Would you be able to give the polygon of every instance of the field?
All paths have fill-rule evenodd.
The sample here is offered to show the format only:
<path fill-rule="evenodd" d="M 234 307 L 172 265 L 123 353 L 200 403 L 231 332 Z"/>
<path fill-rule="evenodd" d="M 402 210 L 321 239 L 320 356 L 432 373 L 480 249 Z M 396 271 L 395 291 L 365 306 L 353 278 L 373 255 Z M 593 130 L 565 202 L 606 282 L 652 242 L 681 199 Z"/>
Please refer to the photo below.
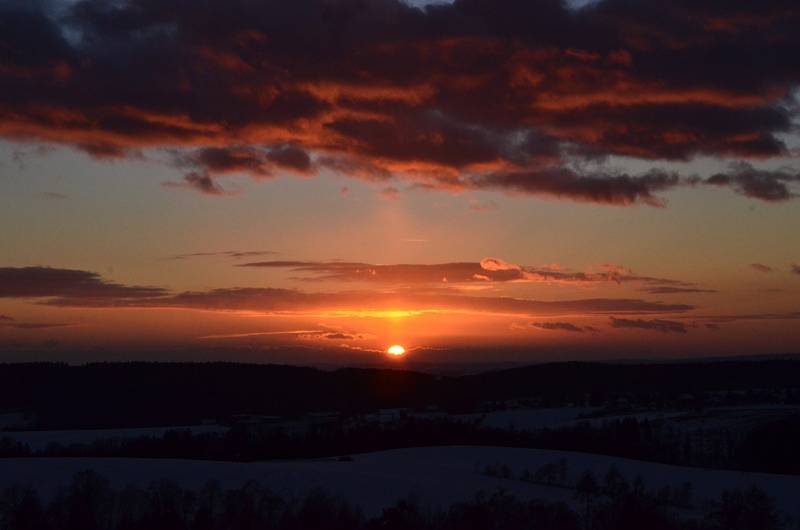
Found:
<path fill-rule="evenodd" d="M 0 459 L 0 487 L 16 484 L 32 484 L 44 498 L 50 498 L 79 471 L 93 470 L 110 480 L 117 488 L 132 484 L 144 486 L 155 480 L 168 479 L 188 488 L 199 488 L 210 480 L 216 480 L 226 487 L 237 487 L 250 480 L 255 480 L 281 494 L 299 496 L 317 488 L 339 496 L 364 509 L 365 515 L 376 514 L 400 499 L 412 496 L 431 508 L 446 507 L 457 501 L 470 499 L 479 491 L 491 492 L 502 489 L 521 498 L 562 501 L 575 505 L 574 490 L 568 487 L 533 484 L 518 479 L 524 470 L 534 471 L 544 465 L 565 459 L 568 467 L 568 483 L 573 483 L 582 472 L 590 470 L 601 479 L 612 465 L 631 482 L 640 474 L 649 490 L 667 485 L 676 488 L 689 481 L 692 485 L 694 507 L 700 508 L 726 490 L 756 485 L 774 498 L 778 508 L 783 514 L 796 518 L 800 515 L 796 492 L 800 490 L 800 477 L 680 467 L 602 456 L 558 451 L 488 447 L 443 446 L 412 448 L 355 455 L 350 459 L 332 459 L 243 463 L 158 459 L 76 458 Z M 512 472 L 508 479 L 488 475 L 484 472 L 488 467 L 505 465 Z"/>

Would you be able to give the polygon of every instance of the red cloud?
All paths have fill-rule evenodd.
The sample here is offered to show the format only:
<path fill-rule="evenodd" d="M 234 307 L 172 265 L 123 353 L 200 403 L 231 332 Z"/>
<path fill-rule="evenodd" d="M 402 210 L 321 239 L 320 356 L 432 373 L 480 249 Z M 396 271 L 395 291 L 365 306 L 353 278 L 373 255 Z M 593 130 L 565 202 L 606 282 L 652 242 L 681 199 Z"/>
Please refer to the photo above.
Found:
<path fill-rule="evenodd" d="M 310 0 L 299 10 L 282 1 L 213 0 L 189 7 L 182 1 L 108 3 L 102 0 L 88 0 L 63 6 L 60 15 L 48 10 L 49 3 L 11 2 L 0 7 L 0 47 L 8 52 L 0 61 L 0 137 L 72 145 L 99 157 L 120 157 L 145 148 L 177 149 L 175 164 L 190 171 L 180 186 L 215 195 L 224 194 L 213 177 L 236 171 L 263 178 L 282 170 L 309 176 L 322 167 L 377 181 L 395 176 L 424 187 L 443 189 L 495 189 L 597 204 L 662 206 L 667 190 L 698 183 L 659 171 L 631 174 L 578 170 L 574 162 L 621 155 L 653 160 L 686 160 L 700 154 L 726 158 L 767 158 L 787 153 L 780 136 L 790 130 L 798 112 L 789 100 L 800 79 L 793 51 L 799 47 L 800 8 L 783 0 L 748 3 L 601 0 L 588 9 L 570 10 L 563 2 L 461 1 L 421 11 L 397 1 Z M 741 167 L 704 181 L 768 202 L 794 198 L 797 173 L 767 173 Z"/>

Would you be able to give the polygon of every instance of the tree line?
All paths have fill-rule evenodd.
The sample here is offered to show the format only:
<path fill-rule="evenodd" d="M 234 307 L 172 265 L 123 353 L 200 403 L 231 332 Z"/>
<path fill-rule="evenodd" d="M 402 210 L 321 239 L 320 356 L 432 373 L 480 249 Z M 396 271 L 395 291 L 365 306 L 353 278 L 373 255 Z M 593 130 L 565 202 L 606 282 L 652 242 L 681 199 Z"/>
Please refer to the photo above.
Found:
<path fill-rule="evenodd" d="M 697 511 L 676 510 L 660 503 L 641 485 L 627 486 L 614 477 L 606 480 L 601 491 L 582 479 L 572 504 L 519 499 L 500 491 L 479 493 L 472 499 L 456 503 L 444 510 L 430 510 L 421 499 L 401 499 L 377 515 L 367 516 L 358 508 L 337 497 L 316 490 L 298 499 L 281 496 L 255 482 L 249 482 L 238 488 L 225 489 L 212 481 L 199 489 L 187 489 L 168 481 L 156 481 L 146 487 L 130 486 L 117 489 L 97 473 L 86 471 L 76 474 L 70 485 L 48 500 L 43 500 L 32 487 L 16 486 L 0 491 L 0 530 L 478 530 L 696 530 L 790 530 L 792 522 L 779 516 L 771 499 L 758 489 L 727 491 L 716 501 Z"/>

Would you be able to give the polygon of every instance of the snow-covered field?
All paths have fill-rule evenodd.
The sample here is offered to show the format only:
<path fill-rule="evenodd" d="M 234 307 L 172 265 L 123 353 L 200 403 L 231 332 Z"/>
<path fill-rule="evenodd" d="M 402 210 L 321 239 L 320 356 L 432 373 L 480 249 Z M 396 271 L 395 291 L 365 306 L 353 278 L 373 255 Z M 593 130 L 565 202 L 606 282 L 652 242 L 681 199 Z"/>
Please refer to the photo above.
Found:
<path fill-rule="evenodd" d="M 800 407 L 793 405 L 757 405 L 712 407 L 699 411 L 673 410 L 663 410 L 610 415 L 576 419 L 572 422 L 559 424 L 562 426 L 586 422 L 598 427 L 611 422 L 628 419 L 656 421 L 664 420 L 670 423 L 672 427 L 685 431 L 700 429 L 719 429 L 726 428 L 732 431 L 745 432 L 758 424 L 800 416 Z"/>
<path fill-rule="evenodd" d="M 570 424 L 576 421 L 582 416 L 598 410 L 594 408 L 578 407 L 561 407 L 557 408 L 530 408 L 510 409 L 477 414 L 475 413 L 469 414 L 449 415 L 448 419 L 459 419 L 469 421 L 480 421 L 481 425 L 501 429 L 513 429 L 523 431 L 557 427 Z"/>
<path fill-rule="evenodd" d="M 354 455 L 352 461 L 339 461 L 335 459 L 242 463 L 157 459 L 82 458 L 0 459 L 0 487 L 16 484 L 32 484 L 47 498 L 67 483 L 76 472 L 91 469 L 104 476 L 118 487 L 133 483 L 143 486 L 156 479 L 170 479 L 186 487 L 199 487 L 213 479 L 228 487 L 237 487 L 249 480 L 256 480 L 278 492 L 289 495 L 300 495 L 318 487 L 360 506 L 368 514 L 375 514 L 400 499 L 413 495 L 422 503 L 434 507 L 446 507 L 455 502 L 472 498 L 479 491 L 494 491 L 500 488 L 521 498 L 532 498 L 573 503 L 573 493 L 570 489 L 541 486 L 516 480 L 490 477 L 480 473 L 487 466 L 505 464 L 518 476 L 524 468 L 533 471 L 545 464 L 566 458 L 571 481 L 588 468 L 601 478 L 612 464 L 630 480 L 641 474 L 649 489 L 667 485 L 676 487 L 687 481 L 693 483 L 695 504 L 718 497 L 723 490 L 757 485 L 774 497 L 781 512 L 796 518 L 800 515 L 800 477 L 689 468 L 587 454 L 529 449 L 455 446 L 413 448 Z"/>
<path fill-rule="evenodd" d="M 90 444 L 98 440 L 117 440 L 141 438 L 145 437 L 154 438 L 160 438 L 168 431 L 190 431 L 194 434 L 213 433 L 225 433 L 230 428 L 220 425 L 191 425 L 189 426 L 179 426 L 144 428 L 115 429 L 79 430 L 51 431 L 0 431 L 0 439 L 8 438 L 27 445 L 32 450 L 46 449 L 49 444 L 54 443 L 66 446 L 73 444 Z"/>

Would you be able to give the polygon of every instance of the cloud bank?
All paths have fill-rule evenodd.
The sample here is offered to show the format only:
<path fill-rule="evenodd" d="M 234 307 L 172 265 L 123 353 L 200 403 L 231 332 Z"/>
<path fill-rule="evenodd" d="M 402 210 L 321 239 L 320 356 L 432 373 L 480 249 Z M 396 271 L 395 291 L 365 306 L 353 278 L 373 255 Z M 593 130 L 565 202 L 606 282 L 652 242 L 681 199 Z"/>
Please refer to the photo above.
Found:
<path fill-rule="evenodd" d="M 403 285 L 447 283 L 451 284 L 466 283 L 501 283 L 510 282 L 571 283 L 580 284 L 610 282 L 619 283 L 639 283 L 645 286 L 642 290 L 655 294 L 704 293 L 714 291 L 698 288 L 695 284 L 678 280 L 640 275 L 627 268 L 611 264 L 601 264 L 586 272 L 568 270 L 558 266 L 534 267 L 518 265 L 498 258 L 488 257 L 478 262 L 456 262 L 432 264 L 377 264 L 343 261 L 305 261 L 275 260 L 244 263 L 237 266 L 247 268 L 286 269 L 297 275 L 292 278 L 307 281 L 337 281 Z"/>
<path fill-rule="evenodd" d="M 0 269 L 0 298 L 30 299 L 41 304 L 57 307 L 98 308 L 172 308 L 217 311 L 249 311 L 265 313 L 320 313 L 343 312 L 369 315 L 400 311 L 413 312 L 457 312 L 520 315 L 537 315 L 682 313 L 695 308 L 691 305 L 638 299 L 606 298 L 553 301 L 542 301 L 507 297 L 466 295 L 446 289 L 344 291 L 340 292 L 306 292 L 297 290 L 276 288 L 226 288 L 203 291 L 172 292 L 163 288 L 132 286 L 106 281 L 94 272 L 38 267 Z"/>
<path fill-rule="evenodd" d="M 685 323 L 676 321 L 659 319 L 648 320 L 642 319 L 630 319 L 610 317 L 610 324 L 612 328 L 621 329 L 635 329 L 660 332 L 662 333 L 685 334 L 688 332 L 688 327 Z"/>
<path fill-rule="evenodd" d="M 216 196 L 229 194 L 215 180 L 233 171 L 264 179 L 283 171 L 307 176 L 326 169 L 380 182 L 393 177 L 424 187 L 443 189 L 492 189 L 576 201 L 623 206 L 632 204 L 665 205 L 663 193 L 678 186 L 721 185 L 747 197 L 772 203 L 796 197 L 797 170 L 761 171 L 747 162 L 788 155 L 782 136 L 792 130 L 798 107 L 792 96 L 800 81 L 798 58 L 800 9 L 792 0 L 735 1 L 699 0 L 602 0 L 577 10 L 558 0 L 465 0 L 419 8 L 394 0 L 209 0 L 200 4 L 183 0 L 87 0 L 65 3 L 11 0 L 0 7 L 0 138 L 71 145 L 100 158 L 127 156 L 144 149 L 163 149 L 186 176 L 172 185 Z M 703 154 L 734 162 L 731 170 L 700 179 L 655 169 L 637 174 L 585 167 L 613 155 L 656 161 L 688 160 Z"/>

